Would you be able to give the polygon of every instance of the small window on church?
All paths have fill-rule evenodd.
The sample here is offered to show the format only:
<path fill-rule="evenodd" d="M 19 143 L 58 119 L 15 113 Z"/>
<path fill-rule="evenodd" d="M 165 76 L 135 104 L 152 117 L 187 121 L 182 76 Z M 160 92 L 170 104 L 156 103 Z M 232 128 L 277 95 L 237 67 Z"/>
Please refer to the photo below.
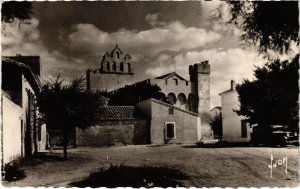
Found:
<path fill-rule="evenodd" d="M 116 71 L 116 62 L 113 62 L 113 66 L 112 67 L 113 71 Z"/>
<path fill-rule="evenodd" d="M 165 82 L 166 86 L 168 84 L 168 80 L 166 78 Z"/>
<path fill-rule="evenodd" d="M 131 71 L 131 64 L 129 63 L 127 63 L 128 69 L 129 74 Z"/>
<path fill-rule="evenodd" d="M 120 64 L 120 71 L 123 72 L 124 72 L 124 65 L 122 61 Z"/>
<path fill-rule="evenodd" d="M 110 69 L 110 65 L 108 61 L 107 63 L 107 69 L 109 72 Z"/>
<path fill-rule="evenodd" d="M 117 55 L 118 60 L 120 58 L 120 54 L 118 51 L 116 53 Z"/>
<path fill-rule="evenodd" d="M 186 81 L 186 86 L 188 86 L 188 81 Z"/>
<path fill-rule="evenodd" d="M 175 122 L 165 122 L 165 138 L 168 139 L 175 139 L 176 137 L 176 131 Z"/>
<path fill-rule="evenodd" d="M 175 114 L 174 113 L 173 109 L 174 110 L 171 106 L 169 109 L 169 114 L 171 115 Z"/>
<path fill-rule="evenodd" d="M 175 83 L 175 85 L 178 85 L 178 79 L 174 79 Z"/>

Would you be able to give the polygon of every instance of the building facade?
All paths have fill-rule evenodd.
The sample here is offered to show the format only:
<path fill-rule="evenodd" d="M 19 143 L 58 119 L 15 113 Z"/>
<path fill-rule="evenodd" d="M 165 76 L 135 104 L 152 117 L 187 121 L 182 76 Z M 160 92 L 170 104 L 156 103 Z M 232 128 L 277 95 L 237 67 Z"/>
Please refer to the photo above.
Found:
<path fill-rule="evenodd" d="M 109 91 L 113 91 L 125 86 L 126 85 L 133 85 L 145 83 L 160 86 L 162 98 L 166 98 L 170 104 L 185 110 L 199 114 L 202 119 L 201 120 L 207 123 L 209 119 L 210 105 L 210 65 L 208 61 L 206 61 L 189 66 L 189 71 L 190 79 L 189 81 L 174 72 L 163 75 L 158 77 L 145 80 L 137 83 L 133 83 L 133 78 L 134 72 L 132 66 L 131 57 L 127 53 L 124 57 L 121 50 L 116 46 L 109 55 L 109 52 L 104 55 L 100 65 L 100 69 L 90 70 L 92 69 L 87 70 L 87 89 L 92 90 Z"/>
<path fill-rule="evenodd" d="M 153 144 L 194 144 L 201 140 L 201 120 L 198 114 L 188 111 L 182 109 L 160 101 L 153 99 L 147 99 L 137 104 L 137 107 L 142 111 L 149 117 L 150 121 L 150 142 Z"/>
<path fill-rule="evenodd" d="M 87 85 L 87 90 L 112 91 L 127 85 L 133 84 L 134 80 L 134 72 L 132 66 L 132 57 L 128 54 L 124 55 L 117 45 L 110 53 L 106 52 L 102 59 L 100 63 L 100 69 L 89 69 L 86 71 Z"/>
<path fill-rule="evenodd" d="M 127 145 L 150 144 L 150 130 L 149 119 L 138 109 L 133 106 L 102 106 L 100 112 L 100 116 L 97 124 L 87 129 L 76 129 L 76 144 L 79 146 L 103 146 L 119 144 Z"/>
<path fill-rule="evenodd" d="M 40 91 L 41 83 L 39 77 L 41 73 L 39 69 L 40 65 L 35 65 L 39 63 L 39 57 L 26 57 L 18 55 L 17 57 L 2 57 L 2 114 L 2 118 L 3 124 L 1 129 L 2 165 L 4 165 L 18 158 L 18 157 L 31 156 L 34 152 L 38 152 L 44 150 L 46 146 L 46 126 L 39 123 L 37 117 L 38 111 L 36 107 L 36 94 Z M 25 59 L 33 64 L 30 64 L 19 62 L 23 60 Z"/>
<path fill-rule="evenodd" d="M 221 108 L 222 116 L 222 117 L 223 140 L 229 142 L 249 142 L 250 138 L 250 134 L 252 130 L 247 122 L 243 116 L 239 116 L 234 110 L 238 109 L 240 104 L 238 98 L 238 94 L 235 88 L 235 82 L 231 80 L 231 87 L 230 89 L 219 94 L 221 96 L 222 110 Z"/>

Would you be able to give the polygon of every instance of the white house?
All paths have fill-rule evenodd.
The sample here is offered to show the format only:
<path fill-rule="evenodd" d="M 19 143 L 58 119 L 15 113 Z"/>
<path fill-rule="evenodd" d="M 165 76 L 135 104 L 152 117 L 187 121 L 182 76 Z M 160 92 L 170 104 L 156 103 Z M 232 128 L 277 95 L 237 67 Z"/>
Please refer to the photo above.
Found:
<path fill-rule="evenodd" d="M 36 95 L 39 91 L 41 86 L 40 78 L 40 66 L 39 57 L 35 56 L 19 56 L 13 57 L 2 57 L 2 88 L 1 92 L 2 108 L 1 146 L 2 166 L 20 157 L 29 156 L 36 152 L 44 150 L 46 145 L 46 126 L 38 122 L 37 117 L 38 111 L 36 107 Z"/>
<path fill-rule="evenodd" d="M 239 116 L 234 110 L 238 109 L 240 104 L 238 98 L 238 94 L 235 88 L 235 83 L 232 79 L 231 84 L 231 88 L 219 94 L 221 96 L 222 110 L 222 116 L 223 140 L 229 142 L 249 142 L 250 138 L 250 133 L 252 132 L 252 128 L 250 128 L 249 124 L 248 124 L 243 116 Z"/>

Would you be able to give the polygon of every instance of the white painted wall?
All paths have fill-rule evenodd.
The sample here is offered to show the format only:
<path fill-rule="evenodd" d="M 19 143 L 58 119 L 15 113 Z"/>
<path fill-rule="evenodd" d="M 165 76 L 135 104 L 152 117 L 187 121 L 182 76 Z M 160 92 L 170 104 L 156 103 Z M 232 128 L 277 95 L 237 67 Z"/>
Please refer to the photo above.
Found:
<path fill-rule="evenodd" d="M 3 147 L 2 145 L 3 151 L 2 150 L 3 163 L 5 164 L 21 156 L 21 127 L 22 111 L 21 107 L 17 105 L 13 102 L 7 97 L 3 94 L 2 95 L 2 104 L 3 128 L 2 132 L 3 142 Z"/>
<path fill-rule="evenodd" d="M 221 93 L 222 99 L 221 98 L 222 104 L 222 115 L 223 135 L 223 139 L 224 141 L 233 142 L 248 142 L 250 139 L 250 134 L 253 130 L 249 127 L 247 127 L 247 138 L 242 138 L 241 124 L 241 120 L 245 118 L 243 116 L 239 116 L 232 110 L 237 109 L 238 109 L 240 104 L 238 98 L 238 94 L 236 90 L 232 90 L 222 94 Z"/>

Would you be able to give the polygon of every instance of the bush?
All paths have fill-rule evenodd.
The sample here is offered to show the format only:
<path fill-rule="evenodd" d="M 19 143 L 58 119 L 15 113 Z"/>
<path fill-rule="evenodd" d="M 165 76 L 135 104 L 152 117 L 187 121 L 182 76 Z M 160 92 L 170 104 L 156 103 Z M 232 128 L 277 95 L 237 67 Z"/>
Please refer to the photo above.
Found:
<path fill-rule="evenodd" d="M 4 166 L 4 180 L 10 182 L 22 179 L 26 177 L 25 170 L 21 168 L 20 161 L 21 160 L 16 160 L 9 163 Z"/>
<path fill-rule="evenodd" d="M 170 187 L 184 187 L 184 184 L 180 181 L 183 179 L 188 179 L 188 176 L 187 176 L 178 170 L 172 168 L 162 167 L 148 167 L 150 166 L 137 167 L 121 165 L 112 165 L 107 169 L 101 169 L 96 172 L 90 174 L 88 178 L 82 181 L 76 182 L 71 183 L 70 185 L 76 187 L 93 187 L 91 188 L 100 187 L 106 187 L 110 188 L 121 187 L 132 187 L 136 188 L 143 187 L 165 187 L 163 188 Z"/>

